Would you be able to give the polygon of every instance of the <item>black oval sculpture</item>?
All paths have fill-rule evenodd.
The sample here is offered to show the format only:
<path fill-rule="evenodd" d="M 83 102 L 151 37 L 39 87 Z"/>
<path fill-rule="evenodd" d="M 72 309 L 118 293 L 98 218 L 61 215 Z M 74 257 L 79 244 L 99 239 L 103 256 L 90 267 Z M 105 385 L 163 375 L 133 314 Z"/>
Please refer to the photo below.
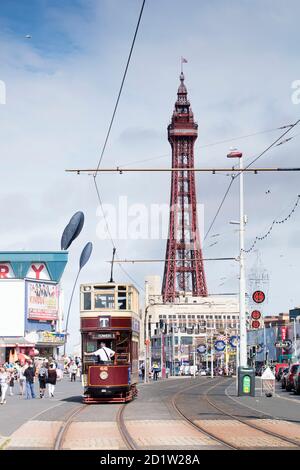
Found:
<path fill-rule="evenodd" d="M 73 241 L 77 238 L 81 231 L 83 227 L 84 223 L 84 216 L 83 212 L 79 211 L 73 215 L 68 224 L 65 228 L 61 239 L 61 249 L 66 251 Z"/>
<path fill-rule="evenodd" d="M 92 252 L 93 246 L 91 242 L 88 242 L 83 249 L 80 257 L 79 266 L 80 271 L 85 265 L 88 261 L 90 257 Z"/>

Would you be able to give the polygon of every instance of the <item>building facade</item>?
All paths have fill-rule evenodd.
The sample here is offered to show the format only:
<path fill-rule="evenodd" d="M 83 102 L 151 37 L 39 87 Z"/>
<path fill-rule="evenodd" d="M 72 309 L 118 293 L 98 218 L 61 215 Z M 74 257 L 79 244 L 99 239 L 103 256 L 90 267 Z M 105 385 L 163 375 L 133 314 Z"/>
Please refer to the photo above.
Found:
<path fill-rule="evenodd" d="M 31 356 L 37 353 L 42 356 L 52 356 L 57 354 L 59 346 L 64 344 L 64 335 L 62 331 L 63 307 L 63 294 L 60 284 L 60 280 L 66 265 L 68 257 L 68 252 L 33 252 L 0 252 L 0 313 L 1 317 L 0 334 L 0 363 L 17 359 L 19 355 Z"/>

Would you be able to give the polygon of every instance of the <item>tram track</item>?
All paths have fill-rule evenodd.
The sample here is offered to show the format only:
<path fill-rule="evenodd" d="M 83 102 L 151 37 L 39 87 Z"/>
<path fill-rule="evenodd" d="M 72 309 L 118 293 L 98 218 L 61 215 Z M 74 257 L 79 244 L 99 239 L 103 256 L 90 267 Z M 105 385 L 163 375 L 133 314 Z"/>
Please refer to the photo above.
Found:
<path fill-rule="evenodd" d="M 244 450 L 247 446 L 233 442 L 232 436 L 224 437 L 220 434 L 220 429 L 218 426 L 218 420 L 227 422 L 239 423 L 243 428 L 252 432 L 257 430 L 257 442 L 260 442 L 262 436 L 275 439 L 280 441 L 282 448 L 287 443 L 291 449 L 300 449 L 300 442 L 295 439 L 288 437 L 269 429 L 265 429 L 262 421 L 262 425 L 258 424 L 260 419 L 266 418 L 264 413 L 257 411 L 257 422 L 249 422 L 249 419 L 237 415 L 214 401 L 210 393 L 224 382 L 224 378 L 221 379 L 215 378 L 205 381 L 190 385 L 178 391 L 169 398 L 169 402 L 172 408 L 181 419 L 190 427 L 197 431 L 201 434 L 211 439 L 223 448 L 230 450 Z M 125 410 L 128 403 L 120 404 L 112 421 L 117 425 L 118 434 L 120 438 L 118 442 L 123 443 L 125 448 L 129 450 L 137 450 L 142 448 L 135 441 L 128 430 L 126 423 Z M 210 420 L 216 426 L 215 430 L 211 425 L 208 429 L 203 425 L 189 411 L 179 404 L 181 398 L 186 403 L 189 391 L 199 387 L 199 394 L 196 395 L 198 403 L 200 398 L 205 411 L 203 414 L 208 415 Z M 70 427 L 76 420 L 79 415 L 92 405 L 81 404 L 70 413 L 62 424 L 56 437 L 53 450 L 62 450 L 66 448 L 66 444 Z M 214 419 L 215 413 L 209 410 L 214 410 L 218 412 L 216 420 Z M 242 405 L 240 409 L 244 409 Z"/>
<path fill-rule="evenodd" d="M 173 408 L 176 412 L 188 425 L 207 436 L 207 437 L 211 438 L 215 441 L 231 450 L 237 450 L 233 446 L 222 440 L 218 438 L 213 434 L 204 429 L 197 424 L 180 409 L 176 401 L 177 399 L 187 391 L 194 388 L 199 387 L 199 383 L 198 383 L 178 392 L 174 394 L 171 400 L 171 404 Z M 205 383 L 206 386 L 208 384 L 215 381 L 213 379 Z M 202 383 L 200 386 L 203 385 Z"/>
<path fill-rule="evenodd" d="M 213 389 L 219 384 L 216 384 L 208 389 L 204 395 L 204 397 L 209 404 L 224 415 L 229 417 L 249 427 L 281 440 L 294 445 L 300 450 L 300 442 L 294 439 L 289 438 L 280 434 L 266 429 L 262 426 L 252 423 L 250 423 L 246 420 L 236 416 L 217 405 L 208 397 L 208 392 Z M 256 411 L 263 416 L 265 416 L 263 413 Z M 276 419 L 279 421 L 281 420 Z"/>
<path fill-rule="evenodd" d="M 266 429 L 262 426 L 252 423 L 227 411 L 212 401 L 208 394 L 212 390 L 223 382 L 219 381 L 207 389 L 205 393 L 201 395 L 201 399 L 204 399 L 206 403 L 212 407 L 224 416 L 240 423 L 265 435 L 275 438 L 292 445 L 298 449 L 300 449 L 300 444 L 297 440 L 284 436 L 281 434 Z M 171 401 L 172 405 L 178 414 L 190 425 L 218 442 L 233 450 L 243 450 L 245 447 L 232 444 L 229 440 L 224 439 L 212 432 L 206 429 L 185 413 L 183 411 L 178 405 L 177 401 L 180 396 L 184 395 L 184 393 L 194 388 L 199 387 L 199 384 L 196 384 L 178 392 L 173 396 Z M 256 412 L 263 416 L 265 415 L 260 412 Z M 212 379 L 209 383 L 213 381 Z"/>
<path fill-rule="evenodd" d="M 70 413 L 63 423 L 57 435 L 54 443 L 53 450 L 64 450 L 64 444 L 67 438 L 68 432 L 72 424 L 77 416 L 83 412 L 84 410 L 93 405 L 81 404 L 74 410 Z M 124 420 L 124 411 L 127 404 L 120 404 L 116 415 L 115 422 L 116 422 L 119 434 L 123 442 L 128 450 L 136 450 L 137 447 L 134 441 L 131 437 L 126 427 Z"/>
<path fill-rule="evenodd" d="M 84 404 L 80 404 L 78 407 L 69 414 L 67 418 L 63 423 L 56 437 L 54 444 L 53 450 L 62 450 L 65 439 L 69 428 L 72 423 L 73 421 L 74 423 L 74 418 L 84 410 L 88 405 Z"/>

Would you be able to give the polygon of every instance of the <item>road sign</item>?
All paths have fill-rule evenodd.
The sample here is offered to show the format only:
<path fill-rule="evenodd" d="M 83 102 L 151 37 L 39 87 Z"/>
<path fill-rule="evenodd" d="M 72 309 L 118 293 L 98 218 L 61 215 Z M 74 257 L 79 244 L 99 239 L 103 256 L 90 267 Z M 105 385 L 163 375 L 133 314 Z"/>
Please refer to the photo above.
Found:
<path fill-rule="evenodd" d="M 206 346 L 204 345 L 199 345 L 197 348 L 197 352 L 201 354 L 207 353 L 206 352 Z"/>
<path fill-rule="evenodd" d="M 258 290 L 253 293 L 252 298 L 255 303 L 260 303 L 264 302 L 265 298 L 265 295 L 263 291 Z"/>
<path fill-rule="evenodd" d="M 214 345 L 215 349 L 215 350 L 219 352 L 224 351 L 225 347 L 225 342 L 221 340 L 217 340 L 219 341 L 216 341 Z"/>
<path fill-rule="evenodd" d="M 229 338 L 229 343 L 232 348 L 236 348 L 238 344 L 239 340 L 238 336 L 234 335 Z"/>
<path fill-rule="evenodd" d="M 275 343 L 275 347 L 277 348 L 290 349 L 292 346 L 292 341 L 288 339 L 286 340 L 280 340 L 276 342 Z"/>
<path fill-rule="evenodd" d="M 261 317 L 261 312 L 257 310 L 255 310 L 251 312 L 251 318 L 254 320 L 259 320 Z"/>

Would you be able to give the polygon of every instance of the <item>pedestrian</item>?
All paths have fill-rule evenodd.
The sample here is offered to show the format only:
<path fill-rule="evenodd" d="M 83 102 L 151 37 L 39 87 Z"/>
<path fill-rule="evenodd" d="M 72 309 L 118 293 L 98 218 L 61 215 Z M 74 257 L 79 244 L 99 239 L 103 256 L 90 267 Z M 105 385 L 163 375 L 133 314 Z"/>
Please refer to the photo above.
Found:
<path fill-rule="evenodd" d="M 5 368 L 1 366 L 0 371 L 0 377 L 1 395 L 0 404 L 4 404 L 6 403 L 6 399 L 5 398 L 8 386 L 9 379 L 9 375 Z"/>
<path fill-rule="evenodd" d="M 26 381 L 26 399 L 36 398 L 35 397 L 34 385 L 35 377 L 35 370 L 34 368 L 31 360 L 29 360 L 28 363 L 28 367 L 25 369 L 24 374 Z"/>
<path fill-rule="evenodd" d="M 9 377 L 9 392 L 10 396 L 13 396 L 14 394 L 13 392 L 14 388 L 15 376 L 15 372 L 14 368 L 11 372 L 10 370 Z"/>
<path fill-rule="evenodd" d="M 39 370 L 38 379 L 39 379 L 40 397 L 41 399 L 44 398 L 45 394 L 46 387 L 46 383 L 48 376 L 48 371 L 46 365 L 46 363 L 44 362 Z"/>
<path fill-rule="evenodd" d="M 76 381 L 76 376 L 78 368 L 75 362 L 72 361 L 70 364 L 69 369 L 70 376 L 70 380 L 71 382 Z"/>
<path fill-rule="evenodd" d="M 158 380 L 158 376 L 160 369 L 159 370 L 159 365 L 156 363 L 154 363 L 153 366 L 153 380 L 156 381 Z"/>
<path fill-rule="evenodd" d="M 54 397 L 55 385 L 56 385 L 57 377 L 57 372 L 54 364 L 52 362 L 49 366 L 48 373 L 48 377 L 47 381 L 48 387 L 48 393 L 49 397 Z"/>
<path fill-rule="evenodd" d="M 26 378 L 24 374 L 24 372 L 27 366 L 25 365 L 19 368 L 18 378 L 20 391 L 20 395 L 23 396 L 24 396 L 26 387 Z"/>
<path fill-rule="evenodd" d="M 141 369 L 141 375 L 142 381 L 144 381 L 145 375 L 145 366 L 146 365 L 142 364 Z"/>

